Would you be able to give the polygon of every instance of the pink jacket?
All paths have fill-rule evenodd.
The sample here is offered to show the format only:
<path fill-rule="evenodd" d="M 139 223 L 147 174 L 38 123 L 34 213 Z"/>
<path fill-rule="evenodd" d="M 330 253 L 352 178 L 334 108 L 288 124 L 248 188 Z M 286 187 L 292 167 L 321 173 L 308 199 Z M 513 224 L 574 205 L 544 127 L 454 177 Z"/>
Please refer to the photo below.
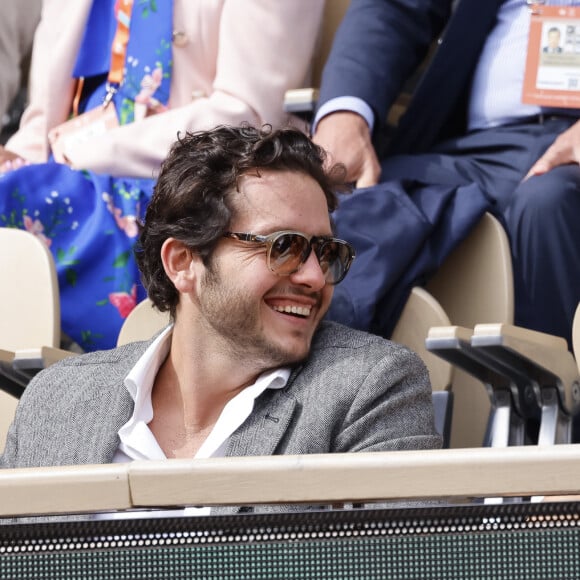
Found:
<path fill-rule="evenodd" d="M 282 110 L 283 97 L 286 90 L 303 86 L 307 80 L 322 18 L 324 0 L 174 0 L 174 30 L 185 34 L 186 42 L 173 43 L 173 73 L 168 111 L 112 130 L 81 145 L 69 156 L 73 167 L 118 176 L 153 177 L 179 132 L 210 128 L 218 124 L 238 124 L 245 121 L 255 124 L 269 123 L 277 127 L 291 120 Z M 68 118 L 75 85 L 72 72 L 92 0 L 44 0 L 41 20 L 35 36 L 30 84 L 30 103 L 23 116 L 19 131 L 6 143 L 6 148 L 35 163 L 45 162 L 49 156 L 48 131 Z"/>

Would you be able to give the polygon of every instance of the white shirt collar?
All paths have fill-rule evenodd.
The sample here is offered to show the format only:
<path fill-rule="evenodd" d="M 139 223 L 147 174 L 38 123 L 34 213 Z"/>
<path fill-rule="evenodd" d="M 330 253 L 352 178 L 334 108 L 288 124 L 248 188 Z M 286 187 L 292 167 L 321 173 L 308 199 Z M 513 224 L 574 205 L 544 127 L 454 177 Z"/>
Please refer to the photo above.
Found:
<path fill-rule="evenodd" d="M 172 324 L 154 340 L 125 378 L 125 385 L 135 404 L 133 414 L 127 423 L 119 429 L 120 445 L 112 461 L 119 462 L 134 460 L 157 460 L 166 458 L 148 426 L 153 417 L 151 394 L 154 381 L 158 371 L 169 352 L 173 327 Z M 244 389 L 226 404 L 208 437 L 196 454 L 196 458 L 218 457 L 224 456 L 229 438 L 234 431 L 246 421 L 253 409 L 255 400 L 267 389 L 280 389 L 286 385 L 291 371 L 287 366 L 262 373 L 253 384 Z"/>

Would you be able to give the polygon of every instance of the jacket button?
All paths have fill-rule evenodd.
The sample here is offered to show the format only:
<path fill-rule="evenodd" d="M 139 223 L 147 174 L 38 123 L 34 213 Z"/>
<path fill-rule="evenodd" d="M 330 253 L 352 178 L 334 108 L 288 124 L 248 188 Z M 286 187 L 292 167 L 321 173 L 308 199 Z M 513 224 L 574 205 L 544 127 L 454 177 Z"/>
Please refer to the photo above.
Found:
<path fill-rule="evenodd" d="M 174 45 L 178 47 L 183 47 L 188 44 L 189 40 L 185 32 L 181 31 L 174 30 L 172 34 L 172 40 Z"/>

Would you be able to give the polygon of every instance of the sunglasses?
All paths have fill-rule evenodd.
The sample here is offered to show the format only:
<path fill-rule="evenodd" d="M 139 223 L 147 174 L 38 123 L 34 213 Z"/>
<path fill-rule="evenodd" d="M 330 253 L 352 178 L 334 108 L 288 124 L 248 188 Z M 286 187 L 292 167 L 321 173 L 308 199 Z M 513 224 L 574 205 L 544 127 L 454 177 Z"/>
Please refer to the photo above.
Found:
<path fill-rule="evenodd" d="M 266 235 L 258 235 L 246 233 L 226 232 L 223 236 L 245 242 L 257 243 L 267 246 L 267 263 L 270 270 L 280 276 L 288 276 L 298 271 L 307 260 L 313 250 L 317 258 L 327 283 L 334 285 L 342 281 L 346 275 L 355 256 L 355 252 L 352 246 L 343 240 L 327 236 L 308 236 L 302 233 L 294 231 L 281 231 Z"/>

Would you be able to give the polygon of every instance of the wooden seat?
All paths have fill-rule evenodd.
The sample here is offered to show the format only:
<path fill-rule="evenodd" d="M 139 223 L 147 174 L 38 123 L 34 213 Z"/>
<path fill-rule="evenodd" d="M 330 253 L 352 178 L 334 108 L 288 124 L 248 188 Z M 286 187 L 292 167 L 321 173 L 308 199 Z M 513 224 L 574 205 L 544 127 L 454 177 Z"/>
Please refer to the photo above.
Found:
<path fill-rule="evenodd" d="M 406 346 L 418 354 L 424 361 L 429 373 L 433 394 L 433 398 L 436 429 L 442 435 L 444 447 L 449 447 L 453 412 L 453 395 L 451 391 L 453 368 L 450 363 L 428 351 L 425 345 L 426 338 L 430 328 L 434 326 L 442 326 L 450 324 L 449 320 L 444 310 L 433 296 L 423 288 L 416 287 L 412 290 L 390 339 Z"/>
<path fill-rule="evenodd" d="M 0 270 L 2 274 L 2 283 L 0 289 L 0 449 L 3 449 L 6 431 L 13 417 L 19 394 L 29 378 L 27 373 L 13 369 L 15 354 L 18 350 L 40 347 L 57 348 L 60 343 L 60 308 L 58 282 L 54 260 L 46 245 L 37 237 L 23 229 L 0 227 Z"/>
<path fill-rule="evenodd" d="M 439 302 L 454 325 L 469 327 L 482 323 L 514 323 L 514 295 L 511 254 L 508 237 L 499 220 L 487 212 L 469 235 L 449 256 L 425 287 Z"/>
<path fill-rule="evenodd" d="M 154 307 L 150 299 L 145 299 L 136 306 L 130 313 L 125 320 L 120 330 L 117 342 L 117 347 L 135 341 L 146 340 L 150 338 L 159 331 L 169 324 L 170 320 L 168 312 L 161 313 Z"/>
<path fill-rule="evenodd" d="M 507 234 L 498 220 L 487 212 L 479 223 L 448 257 L 425 287 L 441 305 L 452 325 L 469 328 L 484 323 L 514 324 L 514 293 L 511 255 Z M 491 410 L 489 397 L 485 387 L 479 380 L 459 368 L 453 370 L 452 389 L 454 396 L 454 416 L 451 435 L 451 447 L 479 447 L 483 442 Z"/>

